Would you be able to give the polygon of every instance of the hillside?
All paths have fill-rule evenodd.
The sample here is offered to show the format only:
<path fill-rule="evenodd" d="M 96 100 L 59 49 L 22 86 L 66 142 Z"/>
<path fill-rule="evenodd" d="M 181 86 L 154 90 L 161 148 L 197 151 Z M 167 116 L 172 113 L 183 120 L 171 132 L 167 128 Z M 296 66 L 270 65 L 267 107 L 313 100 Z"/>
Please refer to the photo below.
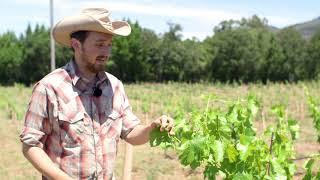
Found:
<path fill-rule="evenodd" d="M 314 19 L 313 20 L 304 22 L 289 26 L 290 27 L 292 27 L 301 33 L 304 38 L 309 39 L 318 31 L 320 30 L 320 17 L 318 17 Z"/>

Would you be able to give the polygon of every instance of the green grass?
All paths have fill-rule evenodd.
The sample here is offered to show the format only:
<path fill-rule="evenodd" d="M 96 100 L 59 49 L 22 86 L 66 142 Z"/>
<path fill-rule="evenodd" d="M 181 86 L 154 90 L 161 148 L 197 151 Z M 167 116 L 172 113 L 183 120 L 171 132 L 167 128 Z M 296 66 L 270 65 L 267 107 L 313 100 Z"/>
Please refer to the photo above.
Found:
<path fill-rule="evenodd" d="M 288 84 L 271 84 L 265 85 L 259 84 L 239 85 L 233 84 L 229 85 L 219 84 L 198 84 L 176 83 L 159 84 L 155 83 L 129 84 L 125 84 L 126 91 L 135 114 L 141 119 L 145 125 L 162 114 L 169 114 L 173 116 L 176 109 L 181 108 L 187 113 L 191 112 L 195 108 L 206 108 L 208 101 L 208 97 L 215 97 L 215 100 L 210 101 L 209 105 L 218 108 L 223 108 L 231 101 L 246 97 L 250 93 L 255 94 L 261 102 L 262 108 L 257 118 L 256 127 L 260 130 L 266 128 L 266 125 L 273 122 L 273 116 L 270 111 L 271 107 L 276 104 L 283 104 L 287 106 L 287 115 L 299 120 L 301 128 L 300 137 L 296 144 L 298 156 L 307 155 L 320 148 L 316 141 L 316 137 L 306 103 L 306 99 L 303 88 L 305 85 L 309 90 L 310 94 L 316 97 L 320 96 L 319 92 L 320 82 L 306 82 L 308 83 Z M 0 87 L 0 144 L 2 144 L 2 148 L 0 148 L 0 179 L 40 179 L 40 176 L 24 158 L 21 153 L 21 146 L 18 137 L 23 125 L 23 118 L 31 94 L 32 88 L 24 87 L 20 85 L 16 85 L 12 87 Z M 188 167 L 184 167 L 178 162 L 175 154 L 170 151 L 168 157 L 161 149 L 155 148 L 150 148 L 147 143 L 146 145 L 134 147 L 133 174 L 133 179 L 203 179 L 202 175 L 200 170 L 192 171 Z M 120 142 L 119 149 L 117 167 L 115 172 L 119 180 L 121 179 L 124 156 L 124 143 Z"/>
<path fill-rule="evenodd" d="M 17 84 L 15 86 L 11 87 L 1 87 L 0 90 L 0 107 L 1 111 L 0 112 L 4 114 L 8 119 L 21 120 L 23 119 L 26 109 L 31 93 L 32 89 L 31 88 L 27 88 L 21 85 Z"/>

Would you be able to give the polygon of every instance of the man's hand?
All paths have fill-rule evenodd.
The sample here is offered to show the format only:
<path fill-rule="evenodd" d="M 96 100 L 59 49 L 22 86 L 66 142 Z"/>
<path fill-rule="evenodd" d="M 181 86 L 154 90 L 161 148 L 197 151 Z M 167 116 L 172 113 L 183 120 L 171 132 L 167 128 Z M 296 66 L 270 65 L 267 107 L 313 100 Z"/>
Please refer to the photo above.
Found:
<path fill-rule="evenodd" d="M 127 136 L 125 140 L 129 143 L 133 145 L 138 145 L 143 144 L 149 141 L 150 137 L 150 134 L 152 130 L 158 127 L 160 127 L 160 131 L 164 131 L 165 130 L 169 132 L 169 135 L 174 135 L 174 120 L 168 116 L 162 115 L 162 116 L 153 121 L 151 124 L 147 125 L 139 125 L 134 128 Z"/>
<path fill-rule="evenodd" d="M 164 131 L 164 130 L 168 131 L 170 135 L 174 135 L 174 120 L 172 118 L 165 115 L 163 115 L 151 123 L 151 125 L 150 125 L 152 129 L 157 128 L 155 127 L 160 127 L 160 131 Z"/>

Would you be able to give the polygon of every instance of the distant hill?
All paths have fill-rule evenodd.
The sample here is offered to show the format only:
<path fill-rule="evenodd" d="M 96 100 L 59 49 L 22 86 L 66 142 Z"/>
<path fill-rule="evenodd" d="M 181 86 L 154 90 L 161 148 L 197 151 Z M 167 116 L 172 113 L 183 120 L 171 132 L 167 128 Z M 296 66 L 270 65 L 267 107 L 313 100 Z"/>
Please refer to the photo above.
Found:
<path fill-rule="evenodd" d="M 313 20 L 289 26 L 290 27 L 292 27 L 301 33 L 304 38 L 309 39 L 318 31 L 320 31 L 320 17 L 313 19 Z"/>
<path fill-rule="evenodd" d="M 276 32 L 280 30 L 279 28 L 275 27 L 276 26 L 269 25 L 267 28 L 272 32 Z"/>
<path fill-rule="evenodd" d="M 290 25 L 284 28 L 290 27 L 293 28 L 299 32 L 300 32 L 304 39 L 310 39 L 316 32 L 320 31 L 320 16 L 312 20 L 295 24 L 294 25 Z M 269 26 L 267 28 L 272 32 L 277 32 L 282 29 L 271 25 L 267 25 Z"/>

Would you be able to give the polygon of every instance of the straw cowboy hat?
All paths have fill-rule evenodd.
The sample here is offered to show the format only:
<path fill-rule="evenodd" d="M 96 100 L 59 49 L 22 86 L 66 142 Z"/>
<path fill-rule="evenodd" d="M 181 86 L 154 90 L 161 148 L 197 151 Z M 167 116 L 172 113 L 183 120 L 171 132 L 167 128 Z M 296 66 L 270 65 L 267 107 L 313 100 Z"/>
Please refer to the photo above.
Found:
<path fill-rule="evenodd" d="M 53 28 L 53 36 L 56 41 L 60 43 L 69 47 L 71 46 L 70 41 L 71 40 L 70 35 L 74 32 L 83 30 L 84 31 L 93 31 L 105 33 L 115 35 L 128 36 L 131 32 L 131 27 L 127 22 L 123 21 L 111 21 L 109 18 L 110 12 L 103 8 L 89 8 L 85 9 L 78 15 L 67 17 L 58 22 Z"/>

